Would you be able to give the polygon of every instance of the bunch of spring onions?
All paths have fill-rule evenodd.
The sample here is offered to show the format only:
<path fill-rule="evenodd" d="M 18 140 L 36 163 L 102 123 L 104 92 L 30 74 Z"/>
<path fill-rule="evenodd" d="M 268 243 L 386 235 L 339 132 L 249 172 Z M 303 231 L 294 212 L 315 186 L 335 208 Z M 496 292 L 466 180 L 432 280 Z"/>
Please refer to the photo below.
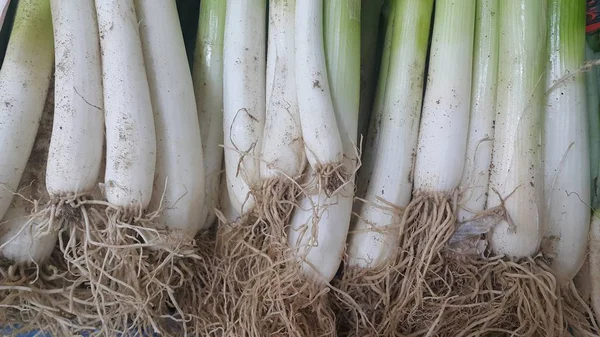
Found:
<path fill-rule="evenodd" d="M 572 294 L 572 279 L 585 261 L 590 220 L 590 152 L 584 76 L 585 26 L 585 2 L 537 1 L 465 1 L 437 0 L 435 4 L 428 63 L 425 67 L 432 3 L 391 2 L 378 85 L 358 181 L 357 218 L 348 238 L 347 267 L 338 285 L 356 300 L 360 309 L 343 303 L 337 307 L 348 330 L 362 335 L 375 334 L 414 333 L 426 325 L 428 333 L 487 331 L 481 324 L 484 319 L 490 329 L 516 329 L 503 325 L 503 312 L 531 305 L 554 292 Z M 566 323 L 538 324 L 539 319 L 552 320 L 556 312 L 581 304 L 564 299 L 552 304 L 555 309 L 538 316 L 535 312 L 515 319 L 532 330 L 565 331 Z M 414 316 L 437 312 L 436 301 L 451 306 L 445 315 L 442 311 L 433 325 L 427 325 Z M 504 296 L 480 298 L 482 289 L 496 290 L 504 281 L 516 287 Z M 537 278 L 551 271 L 559 290 L 548 291 L 547 284 Z M 497 312 L 479 313 L 476 307 L 484 304 L 503 307 Z M 590 332 L 590 324 L 583 319 L 571 324 L 573 329 Z M 473 317 L 465 321 L 448 321 L 452 313 Z M 525 284 L 513 272 L 528 277 L 535 275 L 536 282 Z M 469 293 L 474 303 L 459 299 Z M 427 74 L 423 90 L 423 70 Z M 501 282 L 489 285 L 492 278 Z"/>
<path fill-rule="evenodd" d="M 140 1 L 85 0 L 73 3 L 61 0 L 20 0 L 5 59 L 0 72 L 0 86 L 5 99 L 1 136 L 4 147 L 0 177 L 3 184 L 0 212 L 4 216 L 0 254 L 10 263 L 9 274 L 15 274 L 13 263 L 24 269 L 49 259 L 57 243 L 62 256 L 62 274 L 69 304 L 64 313 L 78 318 L 80 326 L 96 326 L 107 334 L 136 330 L 160 331 L 164 315 L 174 308 L 179 316 L 186 317 L 172 295 L 173 289 L 186 284 L 171 277 L 175 270 L 183 281 L 196 261 L 184 258 L 195 255 L 194 236 L 211 224 L 212 208 L 204 206 L 205 194 L 215 189 L 205 189 L 205 161 L 211 170 L 219 169 L 211 162 L 220 162 L 215 135 L 207 144 L 208 161 L 203 155 L 199 116 L 219 114 L 220 91 L 198 109 L 175 2 L 155 3 Z M 54 65 L 54 104 L 52 130 L 41 150 L 32 150 Z M 220 86 L 220 66 L 212 64 L 208 54 L 207 71 L 198 75 L 196 81 L 209 81 L 212 88 Z M 24 196 L 17 187 L 35 180 L 34 191 Z M 38 166 L 23 174 L 28 159 Z M 57 325 L 68 326 L 68 320 L 61 316 Z M 39 129 L 38 142 L 44 137 Z M 176 260 L 177 268 L 168 267 Z M 36 275 L 32 282 L 42 282 Z"/>
<path fill-rule="evenodd" d="M 160 334 L 164 335 L 309 336 L 484 335 L 498 333 L 525 335 L 564 335 L 568 327 L 582 336 L 598 333 L 594 312 L 600 312 L 600 215 L 589 210 L 598 204 L 600 127 L 596 54 L 586 48 L 585 1 L 545 0 L 205 0 L 190 13 L 183 2 L 134 0 L 12 0 L 16 10 L 13 27 L 7 1 L 0 1 L 0 18 L 10 35 L 0 72 L 0 258 L 0 311 L 6 321 L 42 326 L 59 336 L 91 329 L 105 335 Z M 576 293 L 573 278 L 588 278 L 589 292 Z M 198 15 L 192 30 L 182 24 L 181 15 Z"/>
<path fill-rule="evenodd" d="M 220 268 L 215 278 L 228 289 L 227 293 L 209 295 L 207 301 L 210 306 L 238 303 L 232 311 L 212 318 L 213 322 L 237 335 L 263 336 L 283 330 L 302 335 L 314 333 L 326 335 L 334 333 L 335 321 L 331 310 L 326 307 L 323 290 L 335 275 L 341 262 L 352 211 L 354 173 L 357 166 L 357 139 L 360 87 L 360 1 L 329 2 L 321 0 L 299 1 L 250 1 L 227 1 L 223 52 L 223 115 L 225 182 L 227 198 L 223 207 L 231 209 L 224 218 L 238 221 L 221 225 L 217 233 L 217 254 L 221 256 Z M 230 323 L 230 315 L 238 318 L 235 324 Z"/>

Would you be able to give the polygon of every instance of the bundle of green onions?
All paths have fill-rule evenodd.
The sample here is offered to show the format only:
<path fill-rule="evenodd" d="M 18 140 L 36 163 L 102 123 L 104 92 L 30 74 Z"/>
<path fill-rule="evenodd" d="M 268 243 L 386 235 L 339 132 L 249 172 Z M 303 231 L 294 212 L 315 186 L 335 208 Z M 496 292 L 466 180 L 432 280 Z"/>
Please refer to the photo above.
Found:
<path fill-rule="evenodd" d="M 483 335 L 503 332 L 530 335 L 564 335 L 569 327 L 583 336 L 597 331 L 596 323 L 585 320 L 591 312 L 574 288 L 573 279 L 585 260 L 590 219 L 590 153 L 584 72 L 585 32 L 585 2 L 537 1 L 436 1 L 435 5 L 425 88 L 421 86 L 425 57 L 417 53 L 427 42 L 431 4 L 406 1 L 393 2 L 388 26 L 380 79 L 363 157 L 363 173 L 358 219 L 349 237 L 348 266 L 337 285 L 354 299 L 354 303 L 342 300 L 336 306 L 343 335 Z M 593 246 L 590 247 L 590 271 L 593 279 Z"/>
<path fill-rule="evenodd" d="M 0 218 L 0 321 L 63 335 L 92 331 L 105 336 L 155 334 L 166 336 L 528 336 L 597 335 L 600 306 L 600 214 L 591 212 L 599 203 L 600 110 L 596 54 L 586 46 L 586 2 L 582 0 L 205 0 L 199 1 L 89 0 L 15 0 L 0 2 L 2 34 L 10 33 L 0 70 Z M 595 41 L 591 29 L 588 15 L 588 41 Z"/>
<path fill-rule="evenodd" d="M 48 260 L 54 250 L 61 258 L 54 262 L 56 289 L 48 289 L 47 280 L 34 273 L 24 281 L 32 283 L 32 288 L 14 288 L 24 305 L 6 320 L 19 320 L 56 331 L 95 327 L 107 335 L 137 331 L 160 331 L 166 316 L 171 311 L 186 320 L 172 293 L 185 283 L 196 260 L 194 236 L 206 227 L 207 210 L 202 207 L 205 193 L 204 161 L 196 103 L 175 2 L 166 2 L 91 0 L 73 2 L 58 0 L 20 0 L 18 4 L 15 22 L 0 75 L 6 102 L 2 135 L 5 147 L 0 176 L 3 183 L 1 214 L 4 218 L 1 255 L 8 261 L 7 287 L 13 286 L 14 268 L 25 270 Z M 54 65 L 54 102 L 52 131 L 42 157 L 31 152 L 37 130 L 39 143 L 44 135 L 38 126 Z M 36 182 L 34 191 L 25 196 L 16 186 Z M 28 157 L 37 163 L 23 176 Z M 15 306 L 7 299 L 6 308 Z"/>

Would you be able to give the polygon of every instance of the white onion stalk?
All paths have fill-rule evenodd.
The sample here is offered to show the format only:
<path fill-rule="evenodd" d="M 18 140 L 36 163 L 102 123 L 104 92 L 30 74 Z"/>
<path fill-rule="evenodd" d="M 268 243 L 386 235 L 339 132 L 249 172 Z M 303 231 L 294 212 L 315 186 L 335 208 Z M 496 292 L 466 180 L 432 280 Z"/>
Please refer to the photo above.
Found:
<path fill-rule="evenodd" d="M 63 199 L 72 199 L 90 195 L 97 185 L 103 156 L 104 132 L 104 121 L 99 36 L 94 1 L 84 0 L 73 3 L 66 0 L 51 0 L 52 17 L 56 50 L 54 116 L 52 136 L 50 143 L 46 173 L 46 186 L 51 199 L 51 211 Z M 59 209 L 51 212 L 63 220 Z M 63 221 L 57 221 L 58 225 Z"/>
<path fill-rule="evenodd" d="M 423 105 L 414 176 L 414 190 L 429 193 L 453 194 L 460 182 L 463 171 L 467 140 L 471 91 L 475 12 L 475 1 L 451 0 L 436 1 L 435 17 L 426 89 Z"/>
<path fill-rule="evenodd" d="M 549 60 L 546 76 L 547 89 L 544 134 L 544 167 L 545 224 L 543 251 L 551 260 L 551 266 L 558 280 L 564 283 L 570 281 L 580 268 L 585 259 L 587 248 L 586 241 L 588 237 L 590 221 L 589 202 L 591 197 L 588 128 L 585 74 L 578 71 L 585 60 L 585 2 L 568 2 L 557 0 L 549 0 L 549 11 L 548 52 Z M 566 77 L 567 73 L 576 75 Z"/>
<path fill-rule="evenodd" d="M 516 258 L 531 256 L 538 252 L 542 235 L 543 195 L 543 173 L 541 163 L 541 120 L 544 107 L 545 70 L 546 58 L 546 1 L 510 0 L 500 0 L 499 4 L 500 26 L 498 84 L 494 141 L 487 209 L 501 205 L 500 197 L 505 199 L 504 205 L 508 216 L 493 228 L 489 238 L 493 252 Z M 508 223 L 509 218 L 514 228 Z"/>
<path fill-rule="evenodd" d="M 156 147 L 155 128 L 149 88 L 138 29 L 138 21 L 132 0 L 95 0 L 101 41 L 106 137 L 105 193 L 107 201 L 116 207 L 131 215 L 148 206 L 152 193 L 156 161 Z"/>
<path fill-rule="evenodd" d="M 157 141 L 156 148 L 156 173 L 154 177 L 154 186 L 149 208 L 160 212 L 156 225 L 160 228 L 167 228 L 183 238 L 192 239 L 204 225 L 202 215 L 205 192 L 204 186 L 205 180 L 200 130 L 191 74 L 187 60 L 182 32 L 175 2 L 171 1 L 156 1 L 136 0 L 135 4 L 138 17 L 145 65 L 151 95 Z"/>
<path fill-rule="evenodd" d="M 76 251 L 77 258 L 70 261 L 72 271 L 78 269 L 81 273 L 80 278 L 87 282 L 97 298 L 114 303 L 115 310 L 124 316 L 135 315 L 149 320 L 142 324 L 152 325 L 157 333 L 150 309 L 155 310 L 159 307 L 151 302 L 150 291 L 160 292 L 164 284 L 152 289 L 157 279 L 161 278 L 160 265 L 153 266 L 151 271 L 144 267 L 142 255 L 146 255 L 140 248 L 164 248 L 161 243 L 154 242 L 155 237 L 163 238 L 153 222 L 160 213 L 149 211 L 148 207 L 152 196 L 157 154 L 157 145 L 154 116 L 139 29 L 140 22 L 137 17 L 134 0 L 95 0 L 100 37 L 105 127 L 106 131 L 106 158 L 104 180 L 104 194 L 107 202 L 97 202 L 98 208 L 105 208 L 101 218 L 97 216 L 91 217 L 86 222 L 84 242 L 80 245 L 73 245 L 75 250 L 81 245 L 81 251 Z M 104 318 L 106 329 L 124 329 L 125 320 Z M 100 317 L 105 317 L 107 313 L 101 304 L 90 309 Z M 149 272 L 154 276 L 148 279 Z"/>
<path fill-rule="evenodd" d="M 200 11 L 193 66 L 192 76 L 200 126 L 205 179 L 205 192 L 203 210 L 202 228 L 209 228 L 215 222 L 215 207 L 219 206 L 223 158 L 223 126 L 223 44 L 225 25 L 225 12 L 226 2 L 222 0 L 206 0 L 200 2 Z"/>
<path fill-rule="evenodd" d="M 269 2 L 269 16 L 266 91 L 266 117 L 263 137 L 260 167 L 261 179 L 266 180 L 279 178 L 284 180 L 298 178 L 302 173 L 306 162 L 296 91 L 294 29 L 296 0 L 277 0 Z"/>
<path fill-rule="evenodd" d="M 22 0 L 18 5 L 17 11 L 5 57 L 0 74 L 0 97 L 3 103 L 0 107 L 0 143 L 2 147 L 0 154 L 0 217 L 4 216 L 12 201 L 16 190 L 18 186 L 34 143 L 48 90 L 54 63 L 54 53 L 50 4 L 48 0 Z"/>
<path fill-rule="evenodd" d="M 364 148 L 363 164 L 374 169 L 370 171 L 360 171 L 359 176 L 368 174 L 369 182 L 365 197 L 366 202 L 361 205 L 358 220 L 349 237 L 348 250 L 348 265 L 365 268 L 377 266 L 387 261 L 398 242 L 398 212 L 391 206 L 406 207 L 411 200 L 412 173 L 416 148 L 423 92 L 425 64 L 429 38 L 430 22 L 434 1 L 408 0 L 396 4 L 392 15 L 391 46 L 389 57 L 389 67 L 386 71 L 387 85 L 377 89 L 385 92 L 377 94 L 384 97 L 381 111 L 375 110 L 370 126 L 368 139 Z"/>
<path fill-rule="evenodd" d="M 343 170 L 352 175 L 346 183 L 335 193 L 331 195 L 321 186 L 317 186 L 316 190 L 302 197 L 299 202 L 299 207 L 294 213 L 290 221 L 290 228 L 288 234 L 288 241 L 300 258 L 304 274 L 310 278 L 319 282 L 328 282 L 335 276 L 343 255 L 351 216 L 354 191 L 354 174 L 357 163 L 356 152 L 360 89 L 360 1 L 354 0 L 326 1 L 323 11 L 325 15 L 324 26 L 328 81 L 331 86 L 331 99 L 334 109 L 338 127 L 342 134 L 344 158 L 343 163 Z M 298 29 L 309 29 L 298 22 L 307 19 L 296 12 L 296 50 L 308 47 L 298 45 Z M 303 1 L 296 2 L 296 11 L 308 3 L 314 6 L 313 1 Z M 308 173 L 308 177 L 314 177 L 317 172 L 312 168 Z M 308 24 L 320 25 L 321 21 L 307 20 Z M 301 115 L 303 134 L 306 140 L 304 120 Z M 305 61 L 317 55 L 306 54 Z M 323 92 L 328 92 L 327 87 L 320 83 Z M 314 106 L 319 111 L 324 111 L 322 106 Z M 328 147 L 329 143 L 324 142 L 319 146 Z M 297 75 L 301 66 L 296 63 Z M 328 133 L 334 128 L 330 123 Z M 299 94 L 298 99 L 302 105 L 302 98 Z M 306 147 L 308 157 L 311 149 Z M 299 93 L 301 89 L 297 81 Z M 328 105 L 326 98 L 323 102 Z"/>
<path fill-rule="evenodd" d="M 43 263 L 49 259 L 55 247 L 58 236 L 58 231 L 51 228 L 41 231 L 39 227 L 43 225 L 40 218 L 31 218 L 31 214 L 37 212 L 36 207 L 39 205 L 30 200 L 48 200 L 44 177 L 52 127 L 52 109 L 51 100 L 48 99 L 44 108 L 34 145 L 24 171 L 18 190 L 20 195 L 15 197 L 0 223 L 0 257 L 8 260 L 12 263 L 26 265 Z M 50 29 L 50 8 L 46 7 L 48 19 L 46 29 Z"/>
<path fill-rule="evenodd" d="M 477 4 L 473 61 L 473 78 L 471 95 L 470 116 L 465 166 L 459 190 L 462 194 L 459 202 L 458 217 L 459 222 L 466 221 L 483 212 L 486 206 L 493 142 L 497 84 L 498 56 L 498 0 L 479 0 Z"/>
<path fill-rule="evenodd" d="M 262 148 L 262 139 L 265 117 L 266 13 L 266 0 L 228 0 L 226 7 L 226 18 L 224 38 L 223 85 L 226 89 L 223 93 L 223 116 L 225 167 L 228 191 L 231 203 L 238 213 L 244 214 L 253 208 L 255 202 L 250 190 L 260 181 L 260 172 L 259 155 Z"/>
<path fill-rule="evenodd" d="M 319 178 L 319 183 L 324 178 L 335 178 L 342 164 L 344 149 L 342 139 L 341 126 L 336 121 L 336 117 L 328 75 L 328 69 L 326 63 L 323 30 L 323 0 L 307 0 L 303 1 L 296 1 L 295 26 L 295 64 L 298 106 L 306 155 L 309 163 Z M 329 186 L 324 182 L 325 187 L 328 191 L 333 191 L 340 185 L 336 184 Z"/>

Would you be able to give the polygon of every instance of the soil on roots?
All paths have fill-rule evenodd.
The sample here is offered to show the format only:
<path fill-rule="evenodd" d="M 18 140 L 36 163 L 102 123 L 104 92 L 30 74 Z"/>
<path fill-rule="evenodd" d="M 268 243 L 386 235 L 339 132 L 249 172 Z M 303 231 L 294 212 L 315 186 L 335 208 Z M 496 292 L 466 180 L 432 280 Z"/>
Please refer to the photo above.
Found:
<path fill-rule="evenodd" d="M 319 190 L 323 190 L 328 197 L 333 195 L 344 185 L 348 183 L 351 176 L 355 176 L 353 171 L 352 175 L 347 172 L 342 164 L 329 164 L 327 165 L 321 165 L 315 168 L 316 179 L 313 183 Z"/>

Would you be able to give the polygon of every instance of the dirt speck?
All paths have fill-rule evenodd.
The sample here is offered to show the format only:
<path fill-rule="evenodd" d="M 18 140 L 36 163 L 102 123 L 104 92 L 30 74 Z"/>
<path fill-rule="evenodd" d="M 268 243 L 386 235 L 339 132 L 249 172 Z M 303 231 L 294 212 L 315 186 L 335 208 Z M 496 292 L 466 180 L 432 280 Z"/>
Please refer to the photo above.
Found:
<path fill-rule="evenodd" d="M 541 248 L 547 258 L 551 259 L 555 257 L 557 243 L 561 240 L 560 236 L 554 235 L 548 235 L 550 236 L 546 236 L 542 239 Z"/>

